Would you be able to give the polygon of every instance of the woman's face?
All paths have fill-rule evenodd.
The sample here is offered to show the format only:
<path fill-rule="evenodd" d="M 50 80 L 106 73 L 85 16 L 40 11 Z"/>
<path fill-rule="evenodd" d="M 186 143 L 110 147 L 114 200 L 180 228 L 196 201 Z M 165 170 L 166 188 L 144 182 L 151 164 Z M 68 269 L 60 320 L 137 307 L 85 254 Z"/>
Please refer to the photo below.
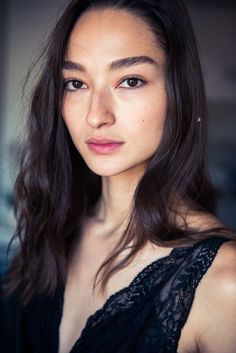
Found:
<path fill-rule="evenodd" d="M 63 77 L 65 81 L 63 104 L 63 117 L 72 139 L 77 149 L 90 169 L 95 173 L 102 176 L 112 176 L 124 173 L 144 171 L 148 161 L 156 151 L 161 139 L 166 113 L 165 62 L 165 53 L 159 46 L 153 33 L 143 20 L 123 10 L 106 9 L 87 12 L 77 22 L 70 36 L 63 71 Z"/>

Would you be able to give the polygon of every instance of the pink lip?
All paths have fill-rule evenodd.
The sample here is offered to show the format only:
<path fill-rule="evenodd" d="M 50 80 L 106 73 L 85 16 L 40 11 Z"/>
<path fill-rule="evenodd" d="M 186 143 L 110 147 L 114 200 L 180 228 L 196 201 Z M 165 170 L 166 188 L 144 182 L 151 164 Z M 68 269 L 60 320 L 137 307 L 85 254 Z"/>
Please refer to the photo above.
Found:
<path fill-rule="evenodd" d="M 100 138 L 95 139 L 97 138 L 92 138 L 88 140 L 87 139 L 86 143 L 104 144 L 113 143 L 123 143 L 123 142 L 110 139 L 104 138 L 102 138 L 98 139 Z"/>
<path fill-rule="evenodd" d="M 94 152 L 100 153 L 104 154 L 109 153 L 118 149 L 119 149 L 124 142 L 115 141 L 115 140 L 108 139 L 102 138 L 104 139 L 90 139 L 87 141 L 86 142 L 88 146 L 88 148 Z"/>

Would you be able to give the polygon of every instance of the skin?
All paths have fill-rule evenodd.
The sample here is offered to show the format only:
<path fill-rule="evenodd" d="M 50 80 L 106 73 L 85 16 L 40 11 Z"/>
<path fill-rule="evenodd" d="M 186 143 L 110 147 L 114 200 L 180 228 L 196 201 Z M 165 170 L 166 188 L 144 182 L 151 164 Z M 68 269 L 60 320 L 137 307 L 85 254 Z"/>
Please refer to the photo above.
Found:
<path fill-rule="evenodd" d="M 69 351 L 80 334 L 88 317 L 101 307 L 110 295 L 129 284 L 136 274 L 150 262 L 168 254 L 170 250 L 148 244 L 135 258 L 130 266 L 114 275 L 108 283 L 108 289 L 105 297 L 93 296 L 91 286 L 94 275 L 125 227 L 131 206 L 135 188 L 143 174 L 148 162 L 159 145 L 164 128 L 166 109 L 165 68 L 166 58 L 153 33 L 144 21 L 125 11 L 107 9 L 86 13 L 79 19 L 70 36 L 65 60 L 79 64 L 86 68 L 86 73 L 68 67 L 63 70 L 65 85 L 63 105 L 63 118 L 76 147 L 91 170 L 102 177 L 102 196 L 96 208 L 95 216 L 86 220 L 80 241 L 73 254 L 67 280 L 62 320 L 60 328 L 60 353 L 65 353 Z M 196 291 L 194 302 L 179 341 L 178 353 L 235 353 L 236 341 L 235 329 L 236 325 L 236 248 L 234 242 L 228 242 L 221 247 L 212 266 L 204 277 Z M 121 148 L 108 154 L 97 154 L 89 150 L 85 140 L 104 137 L 124 142 Z M 112 61 L 142 55 L 150 57 L 157 65 L 148 63 L 110 70 L 109 66 Z M 207 215 L 202 216 L 190 214 L 186 216 L 188 224 L 201 228 L 218 225 L 218 221 Z M 138 88 L 130 88 L 127 77 L 136 77 L 147 82 L 143 86 L 140 81 L 136 81 Z"/>
<path fill-rule="evenodd" d="M 147 163 L 157 148 L 161 139 L 166 112 L 166 96 L 164 70 L 165 66 L 165 54 L 157 45 L 155 36 L 143 21 L 132 16 L 121 13 L 118 22 L 114 11 L 108 10 L 95 14 L 87 14 L 80 18 L 71 35 L 66 59 L 83 65 L 86 69 L 86 73 L 73 70 L 64 70 L 64 77 L 66 81 L 72 78 L 83 82 L 82 88 L 72 91 L 67 90 L 74 88 L 72 83 L 67 84 L 64 97 L 63 113 L 64 119 L 75 145 L 91 170 L 102 176 L 103 192 L 98 218 L 102 218 L 106 222 L 112 223 L 123 220 L 124 214 L 130 206 L 134 190 L 145 169 Z M 124 142 L 120 149 L 107 155 L 99 155 L 90 151 L 85 141 L 93 137 L 98 138 L 104 137 Z M 157 65 L 145 64 L 134 65 L 113 70 L 109 70 L 109 64 L 116 59 L 145 55 L 156 61 Z M 136 77 L 147 82 L 145 86 L 141 81 L 136 80 L 135 88 L 130 87 L 129 81 L 124 80 L 128 77 Z"/>

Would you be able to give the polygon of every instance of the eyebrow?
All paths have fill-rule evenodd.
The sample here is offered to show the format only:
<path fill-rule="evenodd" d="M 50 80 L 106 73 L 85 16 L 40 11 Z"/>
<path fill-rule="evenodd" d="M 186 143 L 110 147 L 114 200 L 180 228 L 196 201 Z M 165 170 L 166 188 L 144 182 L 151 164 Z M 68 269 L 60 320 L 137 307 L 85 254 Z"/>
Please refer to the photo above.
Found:
<path fill-rule="evenodd" d="M 109 64 L 109 69 L 111 70 L 120 69 L 118 68 L 128 67 L 141 64 L 149 64 L 157 66 L 159 68 L 160 66 L 155 60 L 148 56 L 135 56 L 133 57 L 129 57 L 120 59 L 113 61 Z M 86 72 L 86 68 L 82 65 L 79 63 L 75 62 L 68 60 L 70 61 L 65 60 L 63 64 L 63 69 L 72 71 L 73 70 L 79 71 L 82 72 Z"/>

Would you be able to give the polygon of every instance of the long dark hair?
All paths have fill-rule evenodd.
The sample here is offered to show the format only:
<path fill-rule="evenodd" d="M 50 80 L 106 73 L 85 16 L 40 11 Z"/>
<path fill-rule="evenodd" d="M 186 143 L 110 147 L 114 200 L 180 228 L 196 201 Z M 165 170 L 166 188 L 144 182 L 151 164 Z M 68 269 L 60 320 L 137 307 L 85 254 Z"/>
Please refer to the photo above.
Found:
<path fill-rule="evenodd" d="M 100 268 L 97 274 L 103 269 L 101 280 L 103 290 L 110 276 L 130 262 L 134 256 L 145 244 L 149 240 L 159 245 L 172 247 L 191 244 L 202 238 L 212 235 L 216 229 L 201 230 L 189 228 L 183 217 L 183 225 L 179 226 L 175 220 L 181 203 L 198 212 L 214 214 L 215 206 L 214 192 L 210 181 L 205 157 L 207 132 L 206 109 L 204 86 L 194 35 L 186 8 L 181 0 L 74 0 L 69 5 L 58 22 L 49 40 L 45 53 L 45 65 L 33 94 L 28 123 L 28 135 L 20 172 L 15 185 L 17 228 L 13 238 L 20 240 L 20 248 L 13 260 L 8 272 L 6 288 L 9 293 L 18 288 L 22 294 L 22 302 L 27 303 L 35 293 L 53 295 L 57 287 L 65 283 L 70 251 L 73 246 L 74 239 L 78 236 L 83 219 L 91 211 L 101 195 L 101 177 L 93 173 L 87 166 L 72 142 L 62 118 L 62 101 L 63 91 L 62 68 L 69 36 L 77 20 L 85 11 L 104 8 L 123 9 L 143 19 L 151 27 L 167 56 L 166 73 L 166 85 L 168 101 L 167 115 L 162 140 L 137 187 L 134 196 L 133 208 L 128 225 L 119 243 Z M 131 253 L 116 266 L 112 266 L 117 255 L 132 242 Z"/>

